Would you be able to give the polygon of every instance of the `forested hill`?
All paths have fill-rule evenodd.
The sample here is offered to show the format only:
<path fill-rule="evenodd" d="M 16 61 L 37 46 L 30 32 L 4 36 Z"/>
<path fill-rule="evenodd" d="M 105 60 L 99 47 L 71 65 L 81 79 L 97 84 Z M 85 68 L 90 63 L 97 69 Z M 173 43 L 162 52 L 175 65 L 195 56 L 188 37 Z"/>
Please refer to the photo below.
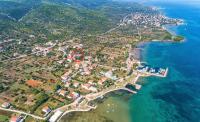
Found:
<path fill-rule="evenodd" d="M 135 3 L 118 2 L 110 0 L 0 0 L 0 40 L 3 40 L 5 38 L 26 38 L 29 34 L 35 35 L 39 35 L 39 34 L 48 39 L 62 39 L 68 37 L 70 38 L 76 36 L 99 34 L 104 32 L 116 26 L 123 17 L 132 12 L 148 11 L 149 8 Z"/>

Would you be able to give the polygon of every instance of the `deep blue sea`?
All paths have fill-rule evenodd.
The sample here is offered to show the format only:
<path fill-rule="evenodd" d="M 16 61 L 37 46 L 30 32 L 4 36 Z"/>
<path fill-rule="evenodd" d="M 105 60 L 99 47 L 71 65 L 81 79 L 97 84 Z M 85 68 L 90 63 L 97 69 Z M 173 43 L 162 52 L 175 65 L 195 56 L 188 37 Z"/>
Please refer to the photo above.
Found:
<path fill-rule="evenodd" d="M 140 78 L 140 83 L 144 85 L 137 95 L 133 95 L 129 101 L 130 113 L 132 122 L 200 122 L 200 0 L 193 1 L 187 0 L 183 1 L 179 0 L 169 0 L 167 1 L 163 0 L 158 1 L 145 3 L 159 7 L 164 14 L 170 17 L 184 19 L 186 24 L 176 27 L 172 26 L 167 28 L 172 32 L 181 35 L 185 36 L 185 41 L 180 43 L 164 42 L 153 42 L 146 44 L 144 50 L 142 54 L 143 58 L 142 60 L 153 66 L 165 67 L 169 67 L 169 75 L 165 78 L 150 77 L 146 78 Z"/>

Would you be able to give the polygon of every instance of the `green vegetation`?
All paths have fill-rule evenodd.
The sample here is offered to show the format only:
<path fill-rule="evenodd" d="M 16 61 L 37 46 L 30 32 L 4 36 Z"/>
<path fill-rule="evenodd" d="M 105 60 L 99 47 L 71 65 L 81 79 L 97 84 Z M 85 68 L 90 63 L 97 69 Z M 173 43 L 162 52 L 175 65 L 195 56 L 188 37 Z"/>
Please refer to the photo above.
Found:
<path fill-rule="evenodd" d="M 31 10 L 33 8 L 34 8 L 39 5 L 41 1 L 39 0 L 35 0 L 33 1 L 26 1 L 22 2 L 16 1 L 18 2 L 12 1 L 0 1 L 0 13 L 4 13 L 3 16 L 4 14 L 9 16 L 16 20 L 18 20 Z"/>
<path fill-rule="evenodd" d="M 9 121 L 9 117 L 4 115 L 0 115 L 0 122 L 8 122 Z"/>
<path fill-rule="evenodd" d="M 158 13 L 148 7 L 135 3 L 130 3 L 108 0 L 0 0 L 0 75 L 0 96 L 10 102 L 14 108 L 20 110 L 38 115 L 43 116 L 42 108 L 45 106 L 55 109 L 66 104 L 73 102 L 73 98 L 70 99 L 71 93 L 76 92 L 85 95 L 92 92 L 96 92 L 114 85 L 116 80 L 112 78 L 111 77 L 125 78 L 129 74 L 123 69 L 127 67 L 126 61 L 129 56 L 129 45 L 132 45 L 132 50 L 138 43 L 138 41 L 163 40 L 172 40 L 172 36 L 170 33 L 160 27 L 155 27 L 149 26 L 145 27 L 141 25 L 137 27 L 133 24 L 127 24 L 128 22 L 121 23 L 123 19 L 132 13 L 144 13 L 148 15 Z M 73 52 L 74 46 L 79 46 L 83 46 L 84 57 L 88 57 L 84 62 L 78 63 L 67 61 L 70 52 Z M 94 87 L 93 90 L 82 87 L 89 82 Z M 176 41 L 183 39 L 179 35 L 173 38 Z M 7 119 L 2 115 L 0 115 L 0 121 Z M 111 71 L 110 78 L 103 73 L 108 73 Z M 70 80 L 70 84 L 62 83 L 66 80 Z M 78 83 L 77 87 L 74 83 Z M 33 118 L 28 117 L 28 120 Z M 68 74 L 69 70 L 72 72 Z"/>
<path fill-rule="evenodd" d="M 37 100 L 36 104 L 31 108 L 30 112 L 31 110 L 31 113 L 35 112 L 35 111 L 38 107 L 44 103 L 49 99 L 48 95 L 44 93 L 39 93 L 41 94 L 37 95 L 38 102 Z"/>
<path fill-rule="evenodd" d="M 174 36 L 173 39 L 175 41 L 180 41 L 184 40 L 184 37 L 182 36 Z"/>
<path fill-rule="evenodd" d="M 0 84 L 0 93 L 8 89 L 8 88 L 5 84 L 1 83 Z"/>

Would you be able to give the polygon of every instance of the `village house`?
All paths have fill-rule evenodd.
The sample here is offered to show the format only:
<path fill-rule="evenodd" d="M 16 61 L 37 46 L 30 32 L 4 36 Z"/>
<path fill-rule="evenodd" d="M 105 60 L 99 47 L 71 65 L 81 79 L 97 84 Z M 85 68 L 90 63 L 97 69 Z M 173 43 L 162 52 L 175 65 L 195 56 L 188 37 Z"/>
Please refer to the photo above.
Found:
<path fill-rule="evenodd" d="M 80 67 L 80 63 L 76 63 L 75 65 L 75 69 L 78 70 Z"/>
<path fill-rule="evenodd" d="M 65 61 L 64 60 L 61 60 L 57 61 L 57 63 L 61 64 Z"/>
<path fill-rule="evenodd" d="M 80 94 L 76 92 L 74 92 L 70 93 L 67 97 L 67 98 L 72 99 L 77 99 L 80 95 Z"/>
<path fill-rule="evenodd" d="M 86 62 L 85 64 L 83 61 L 82 65 L 83 69 L 83 72 L 81 72 L 81 75 L 90 75 L 91 73 L 91 72 Z"/>
<path fill-rule="evenodd" d="M 71 50 L 67 57 L 67 61 L 70 62 L 72 62 L 73 56 L 72 57 L 72 53 Z"/>
<path fill-rule="evenodd" d="M 72 72 L 72 70 L 69 70 L 69 71 L 65 73 L 65 74 L 61 76 L 62 82 L 64 82 L 68 81 L 69 77 L 69 76 Z"/>
<path fill-rule="evenodd" d="M 47 52 L 48 54 L 51 49 L 51 47 L 45 47 L 37 46 L 31 51 L 34 53 L 36 53 L 36 55 L 42 55 L 46 56 L 47 54 Z"/>
<path fill-rule="evenodd" d="M 45 106 L 45 108 L 44 106 L 42 110 L 45 114 L 45 116 L 51 112 L 51 110 L 49 106 Z"/>
<path fill-rule="evenodd" d="M 68 87 L 72 84 L 70 82 L 65 82 L 65 87 Z"/>
<path fill-rule="evenodd" d="M 68 67 L 69 67 L 69 64 L 66 64 L 63 66 Z"/>
<path fill-rule="evenodd" d="M 85 63 L 89 64 L 90 65 L 92 64 L 91 60 L 92 62 L 92 57 L 90 56 L 85 56 L 84 60 L 85 58 Z"/>
<path fill-rule="evenodd" d="M 93 92 L 97 92 L 98 91 L 96 87 L 92 86 L 88 88 L 90 89 L 89 90 Z"/>
<path fill-rule="evenodd" d="M 97 88 L 88 83 L 86 84 L 82 84 L 82 88 L 89 91 L 93 92 L 97 92 L 98 91 Z"/>
<path fill-rule="evenodd" d="M 103 85 L 104 83 L 108 78 L 104 77 L 102 77 L 98 82 L 99 85 Z"/>
<path fill-rule="evenodd" d="M 35 38 L 35 35 L 29 35 L 30 38 Z"/>
<path fill-rule="evenodd" d="M 56 122 L 58 119 L 63 113 L 62 111 L 58 110 L 50 117 L 49 122 Z"/>
<path fill-rule="evenodd" d="M 97 64 L 95 62 L 93 65 L 92 63 L 92 68 L 96 68 L 97 66 Z"/>
<path fill-rule="evenodd" d="M 92 85 L 98 85 L 96 83 L 91 80 L 88 82 L 88 83 Z"/>
<path fill-rule="evenodd" d="M 87 84 L 89 83 L 85 84 L 82 84 L 81 87 L 86 90 L 90 90 L 89 89 L 91 86 L 91 84 Z"/>
<path fill-rule="evenodd" d="M 109 71 L 104 74 L 105 76 L 106 77 L 113 80 L 117 80 L 117 77 L 113 75 L 112 71 Z"/>
<path fill-rule="evenodd" d="M 123 82 L 124 80 L 125 79 L 122 78 L 118 79 L 118 82 Z"/>
<path fill-rule="evenodd" d="M 49 46 L 53 46 L 56 45 L 56 44 L 50 41 L 45 44 L 45 45 Z"/>
<path fill-rule="evenodd" d="M 65 52 L 68 48 L 68 46 L 63 46 L 65 47 L 59 47 L 58 50 L 59 51 L 63 52 L 64 54 Z"/>
<path fill-rule="evenodd" d="M 85 75 L 90 75 L 91 73 L 91 71 L 87 68 L 89 67 L 83 67 L 83 72 L 80 74 Z"/>
<path fill-rule="evenodd" d="M 82 44 L 78 44 L 72 47 L 74 48 L 78 48 L 79 49 L 83 48 L 83 45 Z"/>
<path fill-rule="evenodd" d="M 74 82 L 73 85 L 75 88 L 78 88 L 80 84 L 79 82 Z"/>
<path fill-rule="evenodd" d="M 90 56 L 85 56 L 85 60 L 91 60 L 93 58 Z"/>
<path fill-rule="evenodd" d="M 62 90 L 58 90 L 58 94 L 64 97 L 65 97 L 65 96 L 67 92 L 68 91 Z"/>
<path fill-rule="evenodd" d="M 10 103 L 6 102 L 5 101 L 2 105 L 3 108 L 8 108 L 12 105 Z"/>
<path fill-rule="evenodd" d="M 21 116 L 12 116 L 10 120 L 10 122 L 22 122 L 23 121 L 23 117 Z"/>

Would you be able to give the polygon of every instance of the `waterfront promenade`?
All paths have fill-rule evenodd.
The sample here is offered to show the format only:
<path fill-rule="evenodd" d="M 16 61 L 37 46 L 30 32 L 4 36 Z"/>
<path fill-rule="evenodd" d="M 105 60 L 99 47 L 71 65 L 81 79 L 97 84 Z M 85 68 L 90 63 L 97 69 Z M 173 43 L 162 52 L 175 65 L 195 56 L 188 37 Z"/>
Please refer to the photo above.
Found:
<path fill-rule="evenodd" d="M 107 88 L 100 92 L 96 93 L 91 93 L 87 95 L 83 96 L 81 96 L 82 101 L 80 103 L 80 98 L 76 100 L 72 103 L 68 105 L 62 107 L 55 110 L 54 112 L 58 110 L 63 112 L 62 116 L 57 119 L 59 120 L 65 115 L 71 112 L 85 111 L 89 111 L 96 108 L 98 106 L 93 107 L 88 105 L 88 103 L 95 100 L 99 98 L 103 98 L 103 96 L 111 92 L 119 90 L 124 90 L 134 94 L 138 93 L 137 92 L 125 87 L 129 84 L 135 86 L 138 91 L 141 87 L 141 85 L 137 84 L 136 84 L 139 78 L 142 77 L 153 76 L 162 77 L 166 77 L 168 72 L 168 69 L 166 69 L 166 71 L 164 75 L 159 75 L 147 73 L 142 73 L 135 71 L 133 71 L 132 75 L 128 76 L 122 81 L 117 81 L 114 85 Z"/>
<path fill-rule="evenodd" d="M 62 107 L 55 110 L 54 111 L 54 112 L 58 111 L 62 111 L 63 113 L 58 119 L 58 121 L 65 115 L 71 112 L 85 111 L 89 111 L 96 108 L 98 106 L 92 107 L 94 106 L 89 106 L 88 103 L 99 98 L 101 98 L 105 95 L 111 92 L 119 90 L 124 90 L 129 92 L 133 94 L 136 94 L 137 92 L 130 89 L 126 88 L 126 85 L 131 84 L 131 85 L 135 85 L 138 80 L 138 78 L 142 75 L 140 74 L 136 75 L 132 75 L 128 77 L 127 76 L 125 80 L 120 82 L 116 82 L 115 85 L 112 86 L 107 88 L 102 91 L 97 93 L 93 93 L 83 96 L 82 96 L 78 99 L 76 100 L 72 103 L 68 105 Z"/>

